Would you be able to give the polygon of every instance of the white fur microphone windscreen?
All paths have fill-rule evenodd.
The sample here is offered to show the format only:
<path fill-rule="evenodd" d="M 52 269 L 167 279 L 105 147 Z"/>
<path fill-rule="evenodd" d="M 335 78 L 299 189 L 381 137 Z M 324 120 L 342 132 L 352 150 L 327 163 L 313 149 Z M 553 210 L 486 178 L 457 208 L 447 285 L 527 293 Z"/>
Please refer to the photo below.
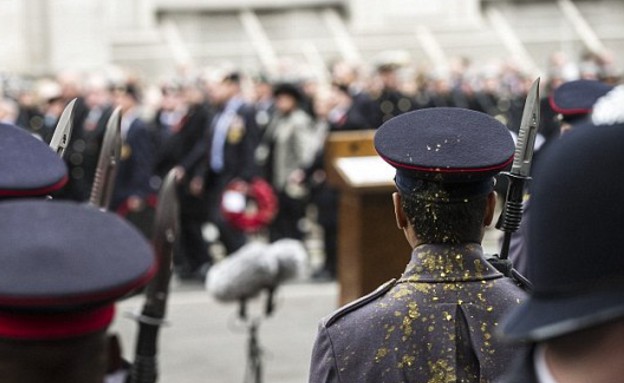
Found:
<path fill-rule="evenodd" d="M 278 271 L 275 281 L 275 285 L 283 282 L 287 280 L 296 278 L 302 275 L 305 269 L 307 262 L 307 253 L 302 242 L 294 239 L 281 239 L 268 246 L 268 256 L 276 259 L 278 266 Z"/>
<path fill-rule="evenodd" d="M 238 300 L 255 296 L 264 288 L 274 285 L 279 271 L 278 258 L 268 252 L 269 245 L 252 241 L 212 267 L 207 275 L 206 288 L 216 299 L 225 302 Z"/>

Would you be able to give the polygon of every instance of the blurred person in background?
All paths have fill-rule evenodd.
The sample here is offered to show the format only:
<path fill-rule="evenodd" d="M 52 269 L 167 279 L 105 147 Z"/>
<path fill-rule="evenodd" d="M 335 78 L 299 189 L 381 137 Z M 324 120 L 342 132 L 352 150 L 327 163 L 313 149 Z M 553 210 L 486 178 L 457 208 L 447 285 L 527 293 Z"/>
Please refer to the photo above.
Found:
<path fill-rule="evenodd" d="M 174 253 L 175 272 L 181 280 L 202 279 L 212 262 L 207 243 L 202 234 L 202 225 L 207 221 L 207 205 L 202 190 L 190 185 L 194 177 L 201 177 L 204 169 L 193 150 L 198 143 L 205 139 L 206 132 L 213 117 L 213 112 L 206 102 L 201 82 L 197 78 L 184 81 L 180 89 L 168 86 L 162 88 L 163 98 L 154 123 L 159 143 L 155 168 L 155 174 L 162 180 L 170 169 L 176 168 L 178 186 L 177 193 L 180 205 L 180 239 Z M 204 154 L 200 151 L 199 158 Z"/>
<path fill-rule="evenodd" d="M 133 82 L 129 82 L 115 89 L 114 98 L 116 106 L 120 106 L 122 114 L 121 127 L 122 149 L 110 209 L 123 215 L 140 212 L 151 202 L 147 199 L 153 192 L 150 182 L 153 169 L 154 153 L 153 143 L 146 124 L 141 118 L 140 101 L 140 91 L 137 84 Z M 141 227 L 142 231 L 146 234 L 146 227 Z"/>
<path fill-rule="evenodd" d="M 428 90 L 428 95 L 429 103 L 424 107 L 448 107 L 455 106 L 455 103 L 452 92 L 452 87 L 449 76 L 447 73 L 440 71 L 436 71 L 431 75 Z"/>
<path fill-rule="evenodd" d="M 107 79 L 101 76 L 94 75 L 89 77 L 85 85 L 84 104 L 87 109 L 87 114 L 82 124 L 74 125 L 71 137 L 71 143 L 67 153 L 70 180 L 65 191 L 73 199 L 79 201 L 87 201 L 89 198 L 99 157 L 100 149 L 108 120 L 113 110 L 113 103 L 111 87 Z"/>
<path fill-rule="evenodd" d="M 30 132 L 39 132 L 43 127 L 44 118 L 40 107 L 38 94 L 33 85 L 28 83 L 21 86 L 16 92 L 16 101 L 18 105 L 18 116 L 16 120 L 16 125 Z"/>
<path fill-rule="evenodd" d="M 65 105 L 62 98 L 60 86 L 57 82 L 48 80 L 41 83 L 38 90 L 39 96 L 41 101 L 42 125 L 31 131 L 30 132 L 37 135 L 48 144 L 52 137 L 53 132 L 63 110 Z"/>
<path fill-rule="evenodd" d="M 259 135 L 263 134 L 267 127 L 271 119 L 275 109 L 274 104 L 272 83 L 271 83 L 266 75 L 261 74 L 254 78 L 254 96 L 253 100 L 256 112 L 255 121 L 258 128 Z"/>
<path fill-rule="evenodd" d="M 332 67 L 332 83 L 347 88 L 353 101 L 353 108 L 368 121 L 368 125 L 372 128 L 374 127 L 374 122 L 377 117 L 377 104 L 372 100 L 370 95 L 366 88 L 362 74 L 358 67 L 344 61 L 337 61 Z"/>
<path fill-rule="evenodd" d="M 0 123 L 15 125 L 19 114 L 19 107 L 17 103 L 11 99 L 6 97 L 0 98 Z"/>
<path fill-rule="evenodd" d="M 182 173 L 182 178 L 189 177 L 189 189 L 191 194 L 205 198 L 207 209 L 208 222 L 213 224 L 219 229 L 219 240 L 225 248 L 226 254 L 230 254 L 242 247 L 248 241 L 245 234 L 225 220 L 221 210 L 223 194 L 230 182 L 239 179 L 249 182 L 257 173 L 254 158 L 254 151 L 258 138 L 258 130 L 255 119 L 255 109 L 243 99 L 241 91 L 241 74 L 233 71 L 215 71 L 207 83 L 208 99 L 215 112 L 205 132 L 205 136 L 197 142 L 186 161 L 189 167 L 196 166 L 193 174 Z"/>
<path fill-rule="evenodd" d="M 373 98 L 376 104 L 376 116 L 372 124 L 373 128 L 377 128 L 384 122 L 397 115 L 413 110 L 414 107 L 413 102 L 409 97 L 400 91 L 399 87 L 400 83 L 398 77 L 397 70 L 400 68 L 398 64 L 390 62 L 378 65 L 376 75 L 377 85 L 379 88 Z"/>
<path fill-rule="evenodd" d="M 334 131 L 358 130 L 367 129 L 373 129 L 370 119 L 368 119 L 356 102 L 353 96 L 346 85 L 335 83 L 331 87 L 331 96 L 333 103 L 333 108 L 329 111 L 328 118 L 331 126 L 329 130 Z"/>
<path fill-rule="evenodd" d="M 300 228 L 300 220 L 304 217 L 306 208 L 306 200 L 308 191 L 305 184 L 305 169 L 311 164 L 316 149 L 310 144 L 313 131 L 313 120 L 301 107 L 303 96 L 300 89 L 293 83 L 281 83 L 274 86 L 275 112 L 255 152 L 255 157 L 258 164 L 263 170 L 264 176 L 274 188 L 278 196 L 279 205 L 277 215 L 269 228 L 271 242 L 284 238 L 303 239 L 303 234 Z"/>

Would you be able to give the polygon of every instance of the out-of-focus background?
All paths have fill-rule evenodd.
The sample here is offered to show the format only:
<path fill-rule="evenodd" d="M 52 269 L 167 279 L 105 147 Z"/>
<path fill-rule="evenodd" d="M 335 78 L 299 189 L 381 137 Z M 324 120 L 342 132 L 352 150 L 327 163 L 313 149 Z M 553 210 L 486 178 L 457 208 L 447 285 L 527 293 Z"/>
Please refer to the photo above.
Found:
<path fill-rule="evenodd" d="M 555 52 L 560 52 L 587 71 L 592 71 L 591 54 L 605 54 L 606 66 L 622 60 L 624 41 L 624 3 L 616 0 L 321 0 L 233 0 L 225 1 L 203 0 L 54 0 L 2 0 L 0 6 L 3 22 L 0 27 L 3 43 L 0 47 L 0 67 L 5 72 L 29 75 L 45 75 L 68 69 L 97 70 L 112 64 L 139 70 L 146 76 L 154 78 L 188 65 L 203 66 L 228 62 L 244 70 L 264 69 L 270 72 L 280 71 L 290 63 L 296 62 L 298 72 L 321 77 L 327 76 L 328 61 L 340 59 L 373 63 L 384 51 L 401 51 L 402 59 L 424 68 L 451 68 L 455 57 L 467 57 L 477 68 L 490 69 L 491 65 L 505 63 L 527 71 L 544 71 Z"/>

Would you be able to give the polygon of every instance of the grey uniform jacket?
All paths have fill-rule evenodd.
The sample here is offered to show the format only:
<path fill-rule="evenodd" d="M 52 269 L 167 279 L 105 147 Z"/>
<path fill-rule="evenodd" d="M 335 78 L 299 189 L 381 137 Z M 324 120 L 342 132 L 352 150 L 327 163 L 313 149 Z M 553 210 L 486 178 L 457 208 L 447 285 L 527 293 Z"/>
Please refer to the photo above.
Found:
<path fill-rule="evenodd" d="M 504 277 L 485 260 L 479 244 L 455 245 L 421 245 L 414 249 L 410 262 L 401 278 L 386 284 L 373 293 L 342 308 L 322 321 L 313 350 L 309 382 L 378 383 L 420 382 L 426 383 L 469 382 L 492 382 L 501 376 L 509 366 L 513 356 L 521 347 L 504 344 L 496 334 L 502 316 L 510 307 L 518 304 L 526 295 L 509 279 Z"/>

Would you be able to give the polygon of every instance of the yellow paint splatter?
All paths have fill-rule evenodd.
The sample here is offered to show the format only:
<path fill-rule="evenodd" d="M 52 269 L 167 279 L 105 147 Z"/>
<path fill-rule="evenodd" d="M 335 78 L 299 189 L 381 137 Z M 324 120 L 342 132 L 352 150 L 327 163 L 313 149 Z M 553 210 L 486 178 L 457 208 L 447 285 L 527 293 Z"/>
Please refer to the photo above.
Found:
<path fill-rule="evenodd" d="M 399 362 L 397 366 L 398 368 L 402 368 L 406 366 L 409 367 L 410 367 L 414 364 L 415 360 L 415 357 L 410 355 L 404 355 L 402 358 L 401 362 Z"/>
<path fill-rule="evenodd" d="M 387 348 L 379 348 L 376 353 L 375 358 L 375 362 L 378 363 L 386 356 L 388 355 L 389 351 Z"/>

